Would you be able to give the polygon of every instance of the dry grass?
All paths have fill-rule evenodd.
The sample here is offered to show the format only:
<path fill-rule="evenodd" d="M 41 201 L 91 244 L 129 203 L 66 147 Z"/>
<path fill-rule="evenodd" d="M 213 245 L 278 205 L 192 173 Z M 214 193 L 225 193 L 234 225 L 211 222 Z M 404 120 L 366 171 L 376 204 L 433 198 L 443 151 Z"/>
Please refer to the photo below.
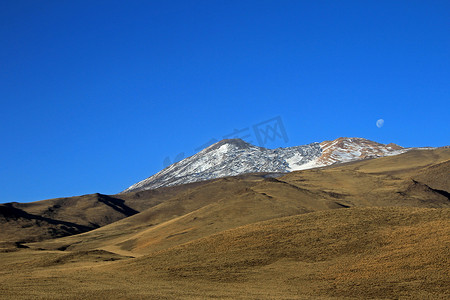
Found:
<path fill-rule="evenodd" d="M 450 149 L 438 149 L 431 151 L 412 151 L 402 155 L 358 162 L 327 168 L 294 172 L 277 179 L 266 179 L 257 175 L 228 178 L 173 188 L 117 196 L 141 212 L 86 233 L 26 245 L 28 249 L 17 248 L 13 238 L 0 243 L 0 299 L 203 299 L 207 298 L 240 299 L 448 299 L 450 295 L 450 203 L 447 195 Z M 76 210 L 69 214 L 60 209 L 58 213 L 67 219 L 81 213 Z M 93 206 L 90 199 L 87 204 L 68 205 L 65 209 Z M 32 206 L 36 213 L 46 207 L 42 202 Z M 90 218 L 94 210 L 88 210 L 82 218 Z M 12 226 L 10 235 L 21 228 Z"/>
<path fill-rule="evenodd" d="M 3 258 L 24 265 L 17 269 L 3 265 L 0 280 L 4 283 L 0 289 L 1 294 L 7 298 L 14 296 L 27 297 L 82 299 L 111 297 L 115 295 L 122 298 L 176 298 L 281 299 L 386 298 L 445 299 L 450 296 L 449 285 L 450 209 L 386 208 L 354 208 L 311 213 L 261 222 L 229 230 L 146 256 L 114 262 L 108 261 L 109 253 L 77 253 L 64 256 L 60 253 L 45 251 L 41 253 L 26 249 L 18 252 L 2 254 Z M 46 265 L 40 265 L 44 261 L 52 262 Z"/>

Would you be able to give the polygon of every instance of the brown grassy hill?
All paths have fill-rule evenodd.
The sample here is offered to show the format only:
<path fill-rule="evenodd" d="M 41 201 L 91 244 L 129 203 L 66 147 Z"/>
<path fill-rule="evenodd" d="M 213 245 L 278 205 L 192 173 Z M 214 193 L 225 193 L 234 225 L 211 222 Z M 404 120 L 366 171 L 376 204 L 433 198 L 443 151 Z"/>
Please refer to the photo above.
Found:
<path fill-rule="evenodd" d="M 76 197 L 53 199 L 28 203 L 9 203 L 2 206 L 7 207 L 10 211 L 0 210 L 0 219 L 2 223 L 2 229 L 9 228 L 0 232 L 0 241 L 11 241 L 11 239 L 18 241 L 36 241 L 89 231 L 132 215 L 138 212 L 125 204 L 125 201 L 114 197 L 98 194 L 93 194 Z M 12 214 L 18 217 L 12 218 Z"/>
<path fill-rule="evenodd" d="M 69 222 L 55 220 L 37 215 L 30 214 L 9 204 L 0 204 L 0 249 L 2 244 L 13 245 L 22 243 L 35 241 L 41 239 L 47 239 L 81 233 L 90 229 L 89 227 Z"/>
<path fill-rule="evenodd" d="M 450 194 L 450 182 L 449 178 L 450 170 L 450 160 L 437 164 L 431 166 L 423 169 L 412 177 L 417 181 L 425 184 L 431 188 L 438 190 L 444 191 Z"/>
<path fill-rule="evenodd" d="M 291 173 L 284 176 L 282 180 L 300 188 L 327 193 L 348 206 L 405 206 L 428 207 L 441 207 L 446 206 L 450 203 L 447 195 L 432 187 L 447 189 L 449 183 L 448 162 L 450 158 L 450 149 L 439 148 L 434 150 L 415 150 L 399 155 L 348 163 L 320 169 L 314 169 Z M 436 186 L 435 182 L 439 182 Z"/>
<path fill-rule="evenodd" d="M 439 297 L 450 296 L 449 286 L 450 264 L 450 209 L 371 208 L 353 209 L 326 211 L 276 219 L 230 230 L 169 249 L 149 256 L 145 256 L 114 267 L 145 276 L 149 268 L 169 279 L 177 278 L 218 282 L 265 282 L 273 288 L 280 289 L 275 284 L 289 285 L 300 293 L 306 287 L 317 294 L 364 298 L 377 297 L 420 296 Z M 317 281 L 324 283 L 320 288 L 316 287 Z"/>
<path fill-rule="evenodd" d="M 37 228 L 49 229 L 60 226 L 54 219 L 77 220 L 81 223 L 96 217 L 96 212 L 112 211 L 123 214 L 125 206 L 139 212 L 91 231 L 61 238 L 26 244 L 17 249 L 14 239 L 7 239 L 0 254 L 0 298 L 47 299 L 98 299 L 113 298 L 198 299 L 213 298 L 236 299 L 412 299 L 445 299 L 449 298 L 450 202 L 448 195 L 448 165 L 450 149 L 411 151 L 401 155 L 361 161 L 317 169 L 294 172 L 278 178 L 269 178 L 256 174 L 136 193 L 114 195 L 108 204 L 97 199 L 79 203 L 70 198 L 47 220 L 43 212 L 55 199 L 21 208 L 11 205 L 1 206 L 6 222 L 14 229 L 6 235 L 18 234 L 28 227 L 28 236 Z M 27 221 L 37 219 L 42 226 L 29 226 Z M 81 206 L 86 211 L 80 214 Z"/>
<path fill-rule="evenodd" d="M 219 226 L 213 232 L 254 221 L 260 221 L 274 217 L 331 208 L 366 205 L 406 205 L 423 207 L 441 207 L 449 195 L 440 191 L 448 192 L 448 164 L 450 150 L 445 148 L 432 150 L 417 150 L 408 152 L 402 155 L 339 165 L 328 168 L 309 170 L 290 173 L 278 181 L 259 174 L 238 176 L 231 180 L 242 181 L 239 185 L 233 184 L 228 191 L 228 196 L 224 196 L 214 190 L 215 186 L 206 186 L 204 191 L 195 192 L 204 185 L 216 181 L 210 181 L 134 193 L 128 193 L 109 196 L 100 194 L 46 200 L 29 203 L 10 203 L 10 207 L 17 209 L 21 214 L 20 222 L 0 216 L 4 229 L 0 236 L 0 241 L 37 241 L 89 231 L 115 222 L 153 207 L 153 209 L 138 217 L 124 222 L 130 232 L 130 223 L 145 227 L 152 226 L 201 208 L 206 202 L 223 201 L 222 197 L 233 197 L 245 186 L 257 198 L 263 196 L 265 200 L 272 199 L 276 206 L 281 205 L 281 199 L 291 203 L 273 214 L 260 214 L 261 211 L 269 211 L 267 207 L 262 207 L 247 221 L 237 220 L 223 227 Z M 194 198 L 193 205 L 187 205 L 186 197 Z M 53 224 L 67 224 L 73 227 L 68 229 L 64 226 L 57 226 Z M 301 203 L 291 201 L 297 197 L 301 197 Z M 254 186 L 259 180 L 264 182 Z M 36 223 L 35 218 L 42 220 Z M 185 196 L 185 192 L 193 195 Z M 133 228 L 133 233 L 139 229 Z M 224 182 L 220 180 L 218 186 Z"/>
<path fill-rule="evenodd" d="M 317 211 L 351 207 L 392 206 L 423 207 L 450 207 L 450 201 L 446 195 L 420 182 L 413 180 L 412 176 L 418 176 L 431 166 L 438 165 L 450 155 L 449 148 L 446 152 L 439 149 L 416 151 L 413 155 L 406 153 L 402 155 L 364 161 L 328 168 L 294 172 L 276 179 L 259 177 L 224 178 L 186 189 L 163 202 L 133 216 L 84 234 L 44 242 L 30 246 L 48 249 L 57 249 L 62 247 L 74 250 L 102 249 L 120 254 L 137 256 L 165 249 L 225 230 L 270 219 Z M 434 171 L 433 176 L 447 177 L 447 173 L 440 175 Z"/>
<path fill-rule="evenodd" d="M 19 203 L 15 202 L 0 205 L 0 222 L 1 226 L 0 237 L 0 242 L 24 242 L 37 241 L 86 232 L 104 226 L 135 214 L 150 207 L 156 206 L 184 190 L 192 188 L 207 183 L 203 182 L 168 188 L 109 196 L 96 193 L 87 195 L 72 197 L 51 199 L 27 203 Z"/>
<path fill-rule="evenodd" d="M 229 299 L 446 299 L 450 296 L 449 286 L 450 254 L 450 209 L 437 209 L 398 207 L 384 208 L 354 208 L 322 211 L 264 221 L 228 230 L 132 260 L 105 252 L 60 252 L 24 250 L 12 253 L 3 253 L 0 262 L 0 299 L 97 299 L 113 298 L 130 299 L 204 299 L 208 298 Z"/>

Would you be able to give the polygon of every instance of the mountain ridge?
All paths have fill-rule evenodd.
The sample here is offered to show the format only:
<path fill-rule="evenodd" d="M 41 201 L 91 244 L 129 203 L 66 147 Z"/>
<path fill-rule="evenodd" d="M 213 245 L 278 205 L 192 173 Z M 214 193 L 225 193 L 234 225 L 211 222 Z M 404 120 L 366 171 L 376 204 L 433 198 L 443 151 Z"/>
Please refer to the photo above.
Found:
<path fill-rule="evenodd" d="M 337 163 L 348 162 L 362 159 L 380 157 L 399 154 L 409 150 L 392 143 L 386 145 L 361 138 L 341 137 L 332 141 L 316 142 L 305 145 L 271 149 L 256 146 L 239 139 L 224 139 L 210 146 L 191 156 L 171 165 L 157 173 L 125 189 L 122 193 L 159 188 L 212 179 L 243 174 L 264 172 L 271 173 L 287 173 L 293 171 L 327 166 Z"/>

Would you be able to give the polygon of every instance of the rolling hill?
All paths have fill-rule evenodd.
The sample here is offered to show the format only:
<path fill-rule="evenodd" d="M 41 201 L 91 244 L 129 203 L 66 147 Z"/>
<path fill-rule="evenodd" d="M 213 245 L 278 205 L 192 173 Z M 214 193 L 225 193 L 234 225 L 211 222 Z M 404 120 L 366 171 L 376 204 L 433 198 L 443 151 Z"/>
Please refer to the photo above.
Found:
<path fill-rule="evenodd" d="M 449 298 L 450 242 L 450 208 L 449 187 L 450 148 L 411 150 L 399 155 L 368 159 L 311 169 L 291 172 L 282 176 L 263 173 L 249 174 L 150 190 L 108 196 L 97 194 L 75 198 L 55 199 L 26 204 L 4 205 L 0 208 L 15 216 L 1 223 L 2 229 L 9 225 L 12 230 L 2 232 L 3 243 L 0 247 L 0 298 L 85 299 L 117 298 L 192 299 L 216 298 L 227 299 L 443 299 Z M 49 230 L 54 227 L 66 230 L 62 235 L 43 235 L 44 229 Z M 23 238 L 41 232 L 40 238 L 34 242 Z M 39 222 L 39 226 L 23 226 L 25 221 Z M 95 223 L 96 229 L 80 227 Z M 48 207 L 55 207 L 55 212 L 49 212 Z M 70 224 L 51 223 L 56 220 Z M 110 221 L 103 218 L 112 214 Z"/>

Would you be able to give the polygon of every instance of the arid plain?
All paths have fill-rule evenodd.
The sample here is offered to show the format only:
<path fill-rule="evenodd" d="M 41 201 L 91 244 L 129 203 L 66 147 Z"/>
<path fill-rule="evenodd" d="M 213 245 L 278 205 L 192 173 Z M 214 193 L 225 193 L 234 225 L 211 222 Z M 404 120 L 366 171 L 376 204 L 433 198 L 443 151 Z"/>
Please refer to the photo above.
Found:
<path fill-rule="evenodd" d="M 440 148 L 431 150 L 413 150 L 400 155 L 360 161 L 323 168 L 292 172 L 281 177 L 273 178 L 264 174 L 251 174 L 147 191 L 113 195 L 97 194 L 24 203 L 0 204 L 0 298 L 7 299 L 345 299 L 450 299 L 450 148 Z"/>

